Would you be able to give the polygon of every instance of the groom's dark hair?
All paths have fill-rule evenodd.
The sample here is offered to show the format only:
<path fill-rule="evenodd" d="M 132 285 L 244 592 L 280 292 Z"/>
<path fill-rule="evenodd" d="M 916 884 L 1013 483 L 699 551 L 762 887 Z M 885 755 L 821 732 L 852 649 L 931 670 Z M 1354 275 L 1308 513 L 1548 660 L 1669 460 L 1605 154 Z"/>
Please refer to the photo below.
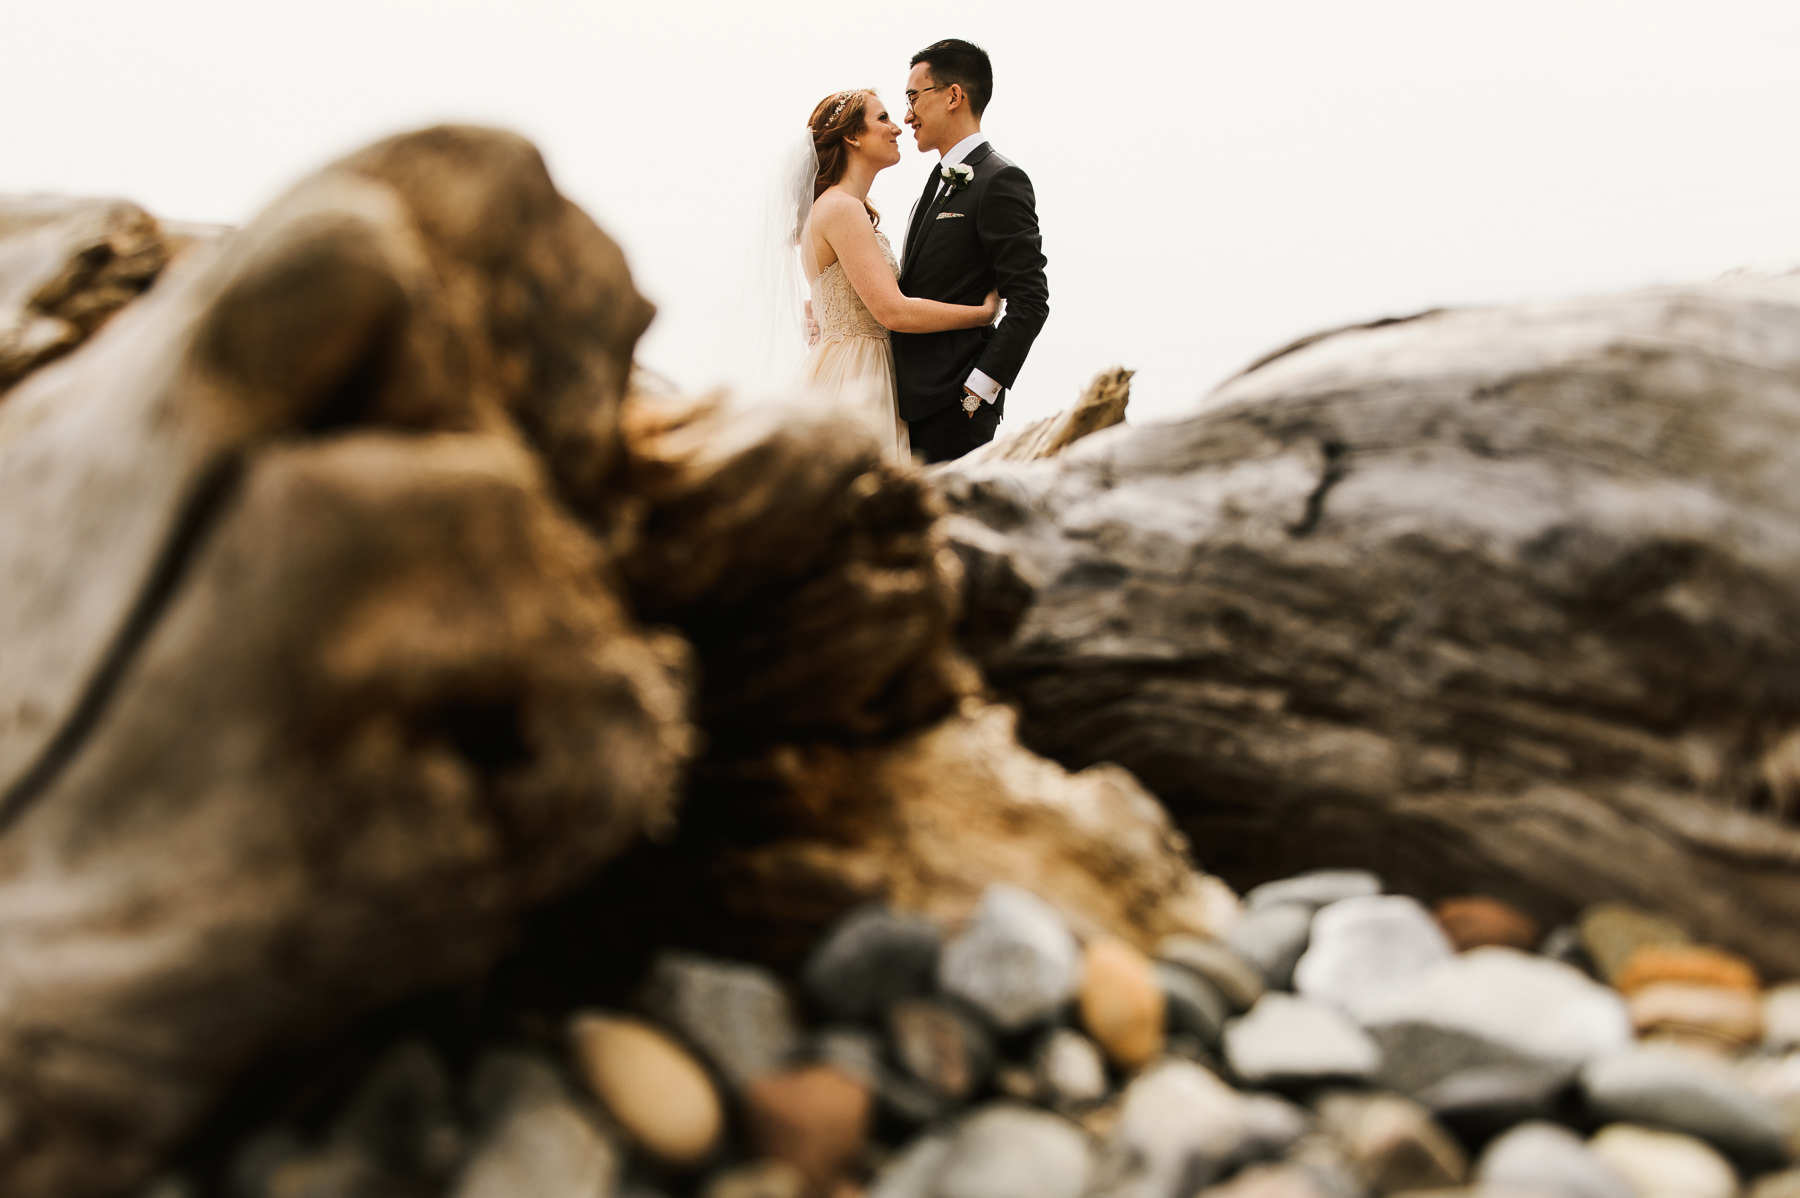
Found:
<path fill-rule="evenodd" d="M 909 67 L 924 63 L 929 66 L 933 83 L 940 86 L 959 85 L 967 97 L 974 115 L 979 119 L 992 96 L 993 80 L 991 62 L 986 52 L 972 43 L 961 39 L 946 39 L 930 45 L 913 56 Z"/>

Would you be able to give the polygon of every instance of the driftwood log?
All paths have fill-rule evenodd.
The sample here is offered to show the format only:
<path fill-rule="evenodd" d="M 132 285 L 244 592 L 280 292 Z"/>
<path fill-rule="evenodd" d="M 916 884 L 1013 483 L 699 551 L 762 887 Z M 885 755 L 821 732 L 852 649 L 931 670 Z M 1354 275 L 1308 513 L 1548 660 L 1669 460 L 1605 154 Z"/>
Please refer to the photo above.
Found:
<path fill-rule="evenodd" d="M 958 465 L 935 476 L 954 509 L 953 536 L 970 569 L 966 639 L 1000 692 L 1019 706 L 1024 741 L 1074 767 L 1107 760 L 1129 768 L 1166 802 L 1209 866 L 1240 885 L 1314 866 L 1368 866 L 1411 894 L 1496 893 L 1554 920 L 1593 900 L 1622 899 L 1673 915 L 1697 934 L 1745 952 L 1779 977 L 1800 974 L 1800 443 L 1800 278 L 1748 279 L 1517 308 L 1445 312 L 1310 339 L 1230 380 L 1194 416 L 1168 425 L 1104 431 L 1049 462 Z"/>
<path fill-rule="evenodd" d="M 592 913 L 582 944 L 617 926 L 731 937 L 742 954 L 780 958 L 853 903 L 875 897 L 952 919 L 995 879 L 1029 884 L 1085 926 L 1137 939 L 1220 926 L 1236 900 L 1193 870 L 1162 809 L 1120 769 L 1068 772 L 1022 749 L 956 643 L 960 583 L 932 492 L 915 474 L 887 466 L 859 427 L 770 408 L 626 397 L 633 345 L 651 316 L 613 242 L 556 192 L 535 149 L 508 134 L 447 127 L 380 143 L 309 178 L 242 231 L 186 254 L 72 354 L 33 367 L 0 401 L 0 1193 L 25 1197 L 127 1194 L 260 1059 L 328 1038 L 373 1008 L 484 973 L 551 903 Z"/>

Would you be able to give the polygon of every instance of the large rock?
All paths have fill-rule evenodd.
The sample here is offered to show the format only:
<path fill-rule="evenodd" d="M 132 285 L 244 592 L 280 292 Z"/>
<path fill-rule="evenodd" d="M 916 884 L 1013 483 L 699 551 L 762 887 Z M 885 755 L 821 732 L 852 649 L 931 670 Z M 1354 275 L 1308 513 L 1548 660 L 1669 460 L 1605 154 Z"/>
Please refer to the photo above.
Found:
<path fill-rule="evenodd" d="M 1780 976 L 1800 970 L 1797 802 L 1800 789 L 1800 405 L 1800 275 L 1496 309 L 1439 312 L 1308 339 L 1225 383 L 1197 413 L 1171 424 L 1101 431 L 1047 462 L 972 464 L 933 475 L 958 515 L 952 529 L 969 564 L 971 643 L 1001 691 L 1019 705 L 1025 742 L 1075 767 L 1105 759 L 1129 768 L 1168 804 L 1212 868 L 1240 884 L 1325 865 L 1373 868 L 1395 889 L 1432 900 L 1476 890 L 1512 902 L 1546 923 L 1607 897 L 1682 916 L 1697 936 L 1742 952 Z"/>

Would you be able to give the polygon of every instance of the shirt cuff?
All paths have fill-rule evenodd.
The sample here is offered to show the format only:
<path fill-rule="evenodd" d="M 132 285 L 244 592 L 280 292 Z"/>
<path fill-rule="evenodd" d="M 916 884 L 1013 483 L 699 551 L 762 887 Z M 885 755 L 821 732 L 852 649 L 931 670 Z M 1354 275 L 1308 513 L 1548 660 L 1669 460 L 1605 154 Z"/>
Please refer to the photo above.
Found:
<path fill-rule="evenodd" d="M 966 381 L 965 387 L 979 396 L 986 402 L 991 403 L 995 402 L 1003 388 L 994 380 L 979 369 L 974 369 Z"/>

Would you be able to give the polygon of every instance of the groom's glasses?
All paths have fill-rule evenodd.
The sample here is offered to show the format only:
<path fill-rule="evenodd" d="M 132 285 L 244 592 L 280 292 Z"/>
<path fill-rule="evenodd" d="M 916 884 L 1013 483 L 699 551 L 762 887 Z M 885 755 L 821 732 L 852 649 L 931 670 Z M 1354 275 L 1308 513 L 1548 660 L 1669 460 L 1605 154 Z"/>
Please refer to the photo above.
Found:
<path fill-rule="evenodd" d="M 914 91 L 907 91 L 903 93 L 908 110 L 912 110 L 918 97 L 923 94 L 935 90 L 940 90 L 949 85 L 934 85 L 934 86 Z"/>

